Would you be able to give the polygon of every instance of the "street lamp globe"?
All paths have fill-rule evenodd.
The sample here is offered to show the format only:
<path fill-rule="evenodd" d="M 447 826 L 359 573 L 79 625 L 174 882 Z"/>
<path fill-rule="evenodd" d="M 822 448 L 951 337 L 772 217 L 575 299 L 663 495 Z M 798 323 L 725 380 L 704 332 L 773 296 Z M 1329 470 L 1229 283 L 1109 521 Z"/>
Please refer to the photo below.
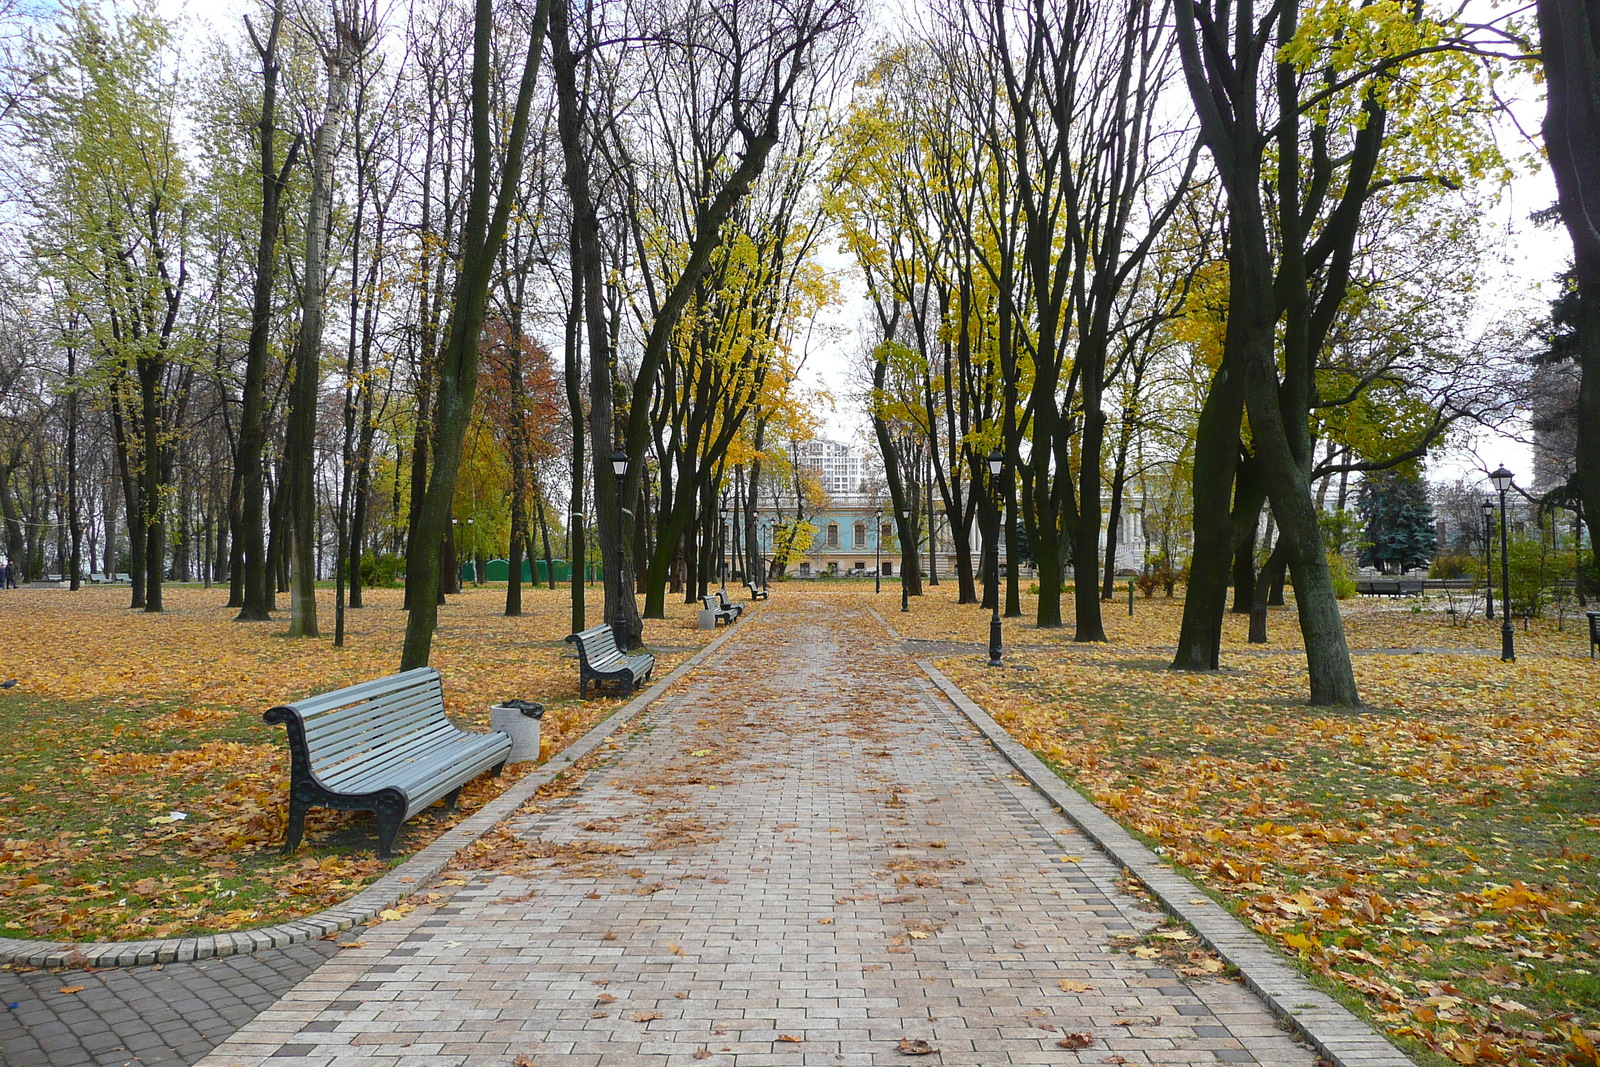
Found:
<path fill-rule="evenodd" d="M 1514 475 L 1502 465 L 1494 471 L 1488 477 L 1499 493 L 1504 494 L 1510 489 L 1514 479 Z"/>
<path fill-rule="evenodd" d="M 619 446 L 610 456 L 610 463 L 615 475 L 619 479 L 625 477 L 629 463 L 628 456 Z"/>
<path fill-rule="evenodd" d="M 987 458 L 987 462 L 990 470 L 993 477 L 998 477 L 1003 469 L 1004 461 L 1004 456 L 998 448 L 991 452 Z"/>

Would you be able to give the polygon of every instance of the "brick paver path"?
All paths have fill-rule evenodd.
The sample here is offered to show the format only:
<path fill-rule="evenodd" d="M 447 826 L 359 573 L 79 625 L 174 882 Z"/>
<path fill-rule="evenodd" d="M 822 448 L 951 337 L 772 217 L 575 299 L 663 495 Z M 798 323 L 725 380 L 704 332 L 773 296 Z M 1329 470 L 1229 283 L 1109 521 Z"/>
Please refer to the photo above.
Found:
<path fill-rule="evenodd" d="M 1182 980 L 1162 961 L 1137 958 L 1113 938 L 1148 931 L 1158 918 L 1115 887 L 1115 874 L 977 735 L 868 615 L 795 595 L 766 604 L 721 653 L 643 716 L 606 762 L 567 797 L 548 799 L 481 841 L 436 890 L 438 901 L 374 927 L 202 1061 L 206 1065 L 624 1065 L 1260 1063 L 1293 1067 L 1315 1063 L 1244 989 L 1224 980 Z M 900 1052 L 901 1041 L 926 1042 L 940 1052 L 918 1058 Z"/>

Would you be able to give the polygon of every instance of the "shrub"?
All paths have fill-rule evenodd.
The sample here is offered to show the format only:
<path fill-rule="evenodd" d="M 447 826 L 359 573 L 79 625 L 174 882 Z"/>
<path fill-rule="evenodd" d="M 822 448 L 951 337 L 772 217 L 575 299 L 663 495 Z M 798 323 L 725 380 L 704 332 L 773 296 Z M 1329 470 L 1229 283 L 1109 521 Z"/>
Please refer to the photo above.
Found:
<path fill-rule="evenodd" d="M 1136 580 L 1138 587 L 1144 591 L 1147 598 L 1153 595 L 1154 588 L 1160 586 L 1168 598 L 1175 596 L 1175 587 L 1181 581 L 1187 581 L 1188 565 L 1177 569 L 1169 556 L 1162 554 L 1147 561 L 1144 571 Z"/>
<path fill-rule="evenodd" d="M 1481 580 L 1484 568 L 1484 561 L 1473 554 L 1457 551 L 1440 554 L 1433 562 L 1429 571 L 1429 578 L 1450 579 L 1467 578 L 1476 582 Z"/>
<path fill-rule="evenodd" d="M 1345 557 L 1341 553 L 1329 551 L 1328 562 L 1333 590 L 1337 599 L 1346 601 L 1357 594 L 1356 584 L 1351 574 Z"/>
<path fill-rule="evenodd" d="M 395 587 L 404 572 L 404 557 L 386 553 L 369 552 L 363 553 L 361 565 L 362 582 L 368 587 Z"/>
<path fill-rule="evenodd" d="M 1572 575 L 1575 563 L 1572 551 L 1554 549 L 1539 537 L 1513 537 L 1509 547 L 1510 590 L 1501 592 L 1503 599 L 1509 601 L 1511 613 L 1533 619 L 1542 617 L 1546 605 L 1551 603 L 1557 582 Z"/>

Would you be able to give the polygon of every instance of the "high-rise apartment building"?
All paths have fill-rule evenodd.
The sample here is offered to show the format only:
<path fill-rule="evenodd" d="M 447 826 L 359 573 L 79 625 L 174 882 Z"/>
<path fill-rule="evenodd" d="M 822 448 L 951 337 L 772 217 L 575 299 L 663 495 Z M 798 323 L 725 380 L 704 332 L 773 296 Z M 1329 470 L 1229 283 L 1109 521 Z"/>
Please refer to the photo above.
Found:
<path fill-rule="evenodd" d="M 859 491 L 863 478 L 863 466 L 861 458 L 846 444 L 824 439 L 804 441 L 798 447 L 799 462 L 804 467 L 816 471 L 824 490 L 831 495 L 849 495 Z"/>

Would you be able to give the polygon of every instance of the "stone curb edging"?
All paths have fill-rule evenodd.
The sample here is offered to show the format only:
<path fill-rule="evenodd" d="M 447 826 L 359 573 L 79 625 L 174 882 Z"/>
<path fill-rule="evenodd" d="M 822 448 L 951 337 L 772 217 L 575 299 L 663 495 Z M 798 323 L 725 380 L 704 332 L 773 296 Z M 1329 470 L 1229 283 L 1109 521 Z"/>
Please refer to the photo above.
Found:
<path fill-rule="evenodd" d="M 1342 1005 L 1318 989 L 1278 957 L 1277 952 L 1215 901 L 1200 898 L 1197 888 L 1052 771 L 926 659 L 914 661 L 1019 773 L 1048 799 L 1113 862 L 1138 877 L 1166 911 L 1191 926 L 1206 945 L 1237 970 L 1248 988 L 1312 1044 L 1318 1053 L 1336 1067 L 1417 1067 L 1413 1061 Z"/>
<path fill-rule="evenodd" d="M 614 731 L 662 696 L 671 685 L 712 655 L 741 628 L 731 626 L 659 681 L 595 725 L 591 730 L 401 864 L 349 900 L 317 914 L 263 928 L 230 933 L 130 942 L 77 943 L 0 938 L 0 963 L 38 968 L 105 968 L 195 961 L 282 947 L 327 936 L 366 922 L 411 895 L 437 876 L 457 853 L 493 828 L 542 787 L 599 747 Z"/>

